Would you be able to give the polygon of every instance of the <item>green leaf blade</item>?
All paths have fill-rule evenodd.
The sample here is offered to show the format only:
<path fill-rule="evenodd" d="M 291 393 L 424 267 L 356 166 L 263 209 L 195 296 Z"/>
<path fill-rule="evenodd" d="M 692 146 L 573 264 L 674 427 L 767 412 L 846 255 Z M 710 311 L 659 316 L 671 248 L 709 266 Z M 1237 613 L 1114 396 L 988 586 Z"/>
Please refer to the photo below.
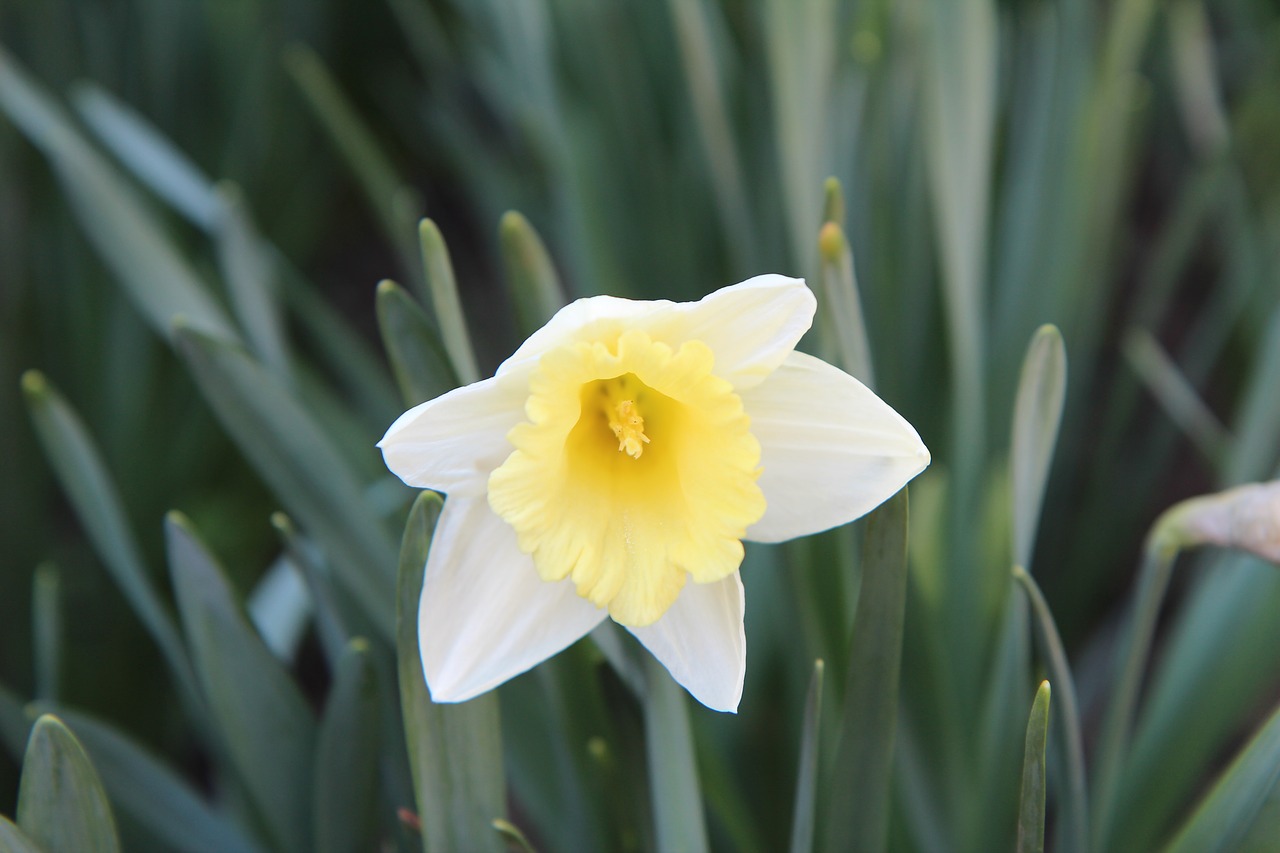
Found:
<path fill-rule="evenodd" d="M 863 547 L 863 579 L 855 616 L 840 733 L 829 781 L 824 849 L 832 851 L 851 849 L 872 851 L 885 849 L 889 822 L 889 795 L 897 717 L 907 579 L 908 494 L 904 488 L 869 516 Z"/>
<path fill-rule="evenodd" d="M 57 713 L 76 733 L 99 773 L 103 784 L 120 816 L 131 820 L 166 850 L 182 853 L 255 853 L 259 849 L 240 828 L 213 808 L 175 771 L 117 729 L 86 713 L 59 708 Z"/>
<path fill-rule="evenodd" d="M 1067 381 L 1066 353 L 1061 334 L 1055 326 L 1044 325 L 1034 334 L 1025 355 L 1014 408 L 1010 467 L 1012 480 L 1013 552 L 1015 565 L 1029 567 L 1040 513 L 1065 400 Z"/>
<path fill-rule="evenodd" d="M 314 807 L 315 836 L 318 853 L 354 853 L 367 849 L 372 843 L 376 809 L 379 717 L 377 684 L 367 641 L 357 638 L 349 643 L 336 668 L 333 685 L 320 726 L 316 764 Z"/>
<path fill-rule="evenodd" d="M 432 702 L 425 682 L 418 643 L 418 608 L 430 542 L 441 510 L 441 497 L 431 491 L 421 492 L 411 509 L 403 538 L 399 572 L 397 622 L 397 655 L 403 718 L 413 780 L 422 827 L 424 853 L 448 853 L 457 849 L 502 853 L 501 836 L 492 829 L 492 821 L 505 815 L 505 789 L 498 698 L 493 691 L 464 703 L 443 706 Z"/>
<path fill-rule="evenodd" d="M 174 587 L 194 661 L 213 715 L 225 739 L 227 753 L 280 850 L 310 850 L 311 784 L 316 738 L 314 718 L 303 696 L 268 648 L 254 632 L 221 571 L 184 516 L 171 512 L 166 523 L 167 544 Z"/>
<path fill-rule="evenodd" d="M 337 578 L 362 606 L 368 618 L 386 638 L 393 637 L 395 553 L 380 520 L 371 512 L 355 473 L 304 408 L 283 384 L 241 349 L 227 345 L 189 329 L 180 328 L 174 333 L 177 345 L 208 402 L 229 433 L 287 509 L 315 536 L 328 552 Z"/>
<path fill-rule="evenodd" d="M 1044 680 L 1039 687 L 1035 696 L 1027 725 L 1016 846 L 1018 853 L 1043 853 L 1045 829 L 1045 806 L 1047 786 L 1046 765 L 1046 750 L 1049 721 L 1050 683 Z"/>
<path fill-rule="evenodd" d="M 426 315 L 405 289 L 393 282 L 384 280 L 377 286 L 376 307 L 381 336 L 404 400 L 410 406 L 432 399 L 456 387 L 458 383 L 438 335 Z"/>
<path fill-rule="evenodd" d="M 1211 790 L 1181 826 L 1166 849 L 1166 853 L 1207 853 L 1236 850 L 1251 831 L 1269 797 L 1273 797 L 1280 782 L 1280 708 L 1277 708 L 1248 744 L 1240 750 L 1232 764 L 1219 776 Z"/>
<path fill-rule="evenodd" d="M 51 715 L 43 715 L 33 727 L 24 762 L 19 791 L 17 822 L 20 829 L 42 848 L 53 853 L 120 853 L 115 823 L 107 797 L 97 773 L 80 743 L 61 721 Z"/>
<path fill-rule="evenodd" d="M 29 412 L 48 459 L 96 549 L 115 582 L 161 651 L 191 712 L 198 723 L 204 723 L 205 709 L 190 661 L 173 618 L 160 596 L 141 556 L 141 551 L 130 529 L 119 493 L 96 445 L 81 418 L 41 374 L 31 371 L 24 375 L 22 382 Z"/>
<path fill-rule="evenodd" d="M 653 806 L 657 850 L 661 853 L 707 853 L 709 848 L 703 802 L 695 756 L 696 752 L 688 716 L 687 695 L 655 657 L 645 655 L 646 689 L 644 699 L 645 742 L 650 774 L 650 794 Z"/>

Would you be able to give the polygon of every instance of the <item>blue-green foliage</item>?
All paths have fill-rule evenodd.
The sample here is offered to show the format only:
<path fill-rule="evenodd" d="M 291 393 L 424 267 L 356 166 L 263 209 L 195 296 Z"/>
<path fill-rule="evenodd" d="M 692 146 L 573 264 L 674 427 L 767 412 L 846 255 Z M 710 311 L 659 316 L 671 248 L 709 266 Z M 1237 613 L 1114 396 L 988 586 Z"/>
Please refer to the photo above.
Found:
<path fill-rule="evenodd" d="M 842 841 L 895 850 L 1039 849 L 1047 801 L 1052 850 L 1115 849 L 1195 849 L 1210 836 L 1262 850 L 1279 824 L 1274 698 L 1280 677 L 1280 573 L 1252 559 L 1216 554 L 1180 559 L 1135 714 L 1087 816 L 1081 742 L 1115 695 L 1115 631 L 1147 524 L 1178 497 L 1277 475 L 1280 441 L 1280 290 L 1275 287 L 1280 117 L 1277 11 L 1251 0 L 799 2 L 409 0 L 363 3 L 53 0 L 5 5 L 0 21 L 0 703 L 0 851 L 54 848 L 60 831 L 135 850 L 484 849 L 524 843 L 549 850 L 841 848 Z M 453 709 L 432 705 L 417 674 L 414 589 L 437 509 L 386 474 L 372 445 L 401 408 L 486 373 L 565 299 L 598 293 L 685 300 L 765 270 L 808 277 L 822 305 L 808 348 L 860 373 L 921 431 L 935 462 L 904 497 L 876 522 L 747 553 L 749 672 L 738 718 L 694 707 L 614 633 L 597 634 L 492 695 Z M 1011 579 L 1018 563 L 1033 607 Z"/>

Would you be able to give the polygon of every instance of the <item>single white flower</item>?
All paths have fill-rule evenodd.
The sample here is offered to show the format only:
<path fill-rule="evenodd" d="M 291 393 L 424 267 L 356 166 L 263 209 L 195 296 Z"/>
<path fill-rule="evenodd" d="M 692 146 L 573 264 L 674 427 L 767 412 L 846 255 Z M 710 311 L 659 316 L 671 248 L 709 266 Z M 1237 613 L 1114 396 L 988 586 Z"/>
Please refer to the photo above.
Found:
<path fill-rule="evenodd" d="M 425 569 L 419 616 L 420 648 L 426 679 L 434 701 L 462 701 L 487 691 L 567 647 L 609 616 L 636 636 L 699 701 L 715 710 L 736 711 L 745 673 L 741 540 L 776 542 L 821 531 L 860 517 L 889 497 L 929 464 L 929 453 L 912 427 L 859 381 L 821 360 L 793 350 L 815 315 L 815 299 L 803 281 L 768 274 L 715 292 L 697 302 L 638 301 L 602 296 L 578 300 L 560 311 L 486 379 L 417 406 L 396 420 L 380 443 L 387 466 L 409 485 L 447 493 Z"/>

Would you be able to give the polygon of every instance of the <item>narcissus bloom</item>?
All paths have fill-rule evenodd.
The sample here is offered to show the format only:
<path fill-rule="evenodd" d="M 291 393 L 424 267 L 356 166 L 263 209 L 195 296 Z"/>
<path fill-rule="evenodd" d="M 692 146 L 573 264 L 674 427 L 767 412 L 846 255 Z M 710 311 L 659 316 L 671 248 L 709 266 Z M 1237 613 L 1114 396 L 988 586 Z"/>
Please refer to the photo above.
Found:
<path fill-rule="evenodd" d="M 833 366 L 793 349 L 813 320 L 816 300 L 802 280 L 766 275 L 714 292 L 698 302 L 636 301 L 604 296 L 578 300 L 560 311 L 501 365 L 494 377 L 450 392 L 402 414 L 380 442 L 387 466 L 409 485 L 447 493 L 425 569 L 418 630 L 426 679 L 435 701 L 462 701 L 487 691 L 563 649 L 608 617 L 629 629 L 701 703 L 718 710 L 737 710 L 745 674 L 741 540 L 776 542 L 824 530 L 860 517 L 892 495 L 929 463 L 929 453 L 912 427 L 861 383 Z"/>

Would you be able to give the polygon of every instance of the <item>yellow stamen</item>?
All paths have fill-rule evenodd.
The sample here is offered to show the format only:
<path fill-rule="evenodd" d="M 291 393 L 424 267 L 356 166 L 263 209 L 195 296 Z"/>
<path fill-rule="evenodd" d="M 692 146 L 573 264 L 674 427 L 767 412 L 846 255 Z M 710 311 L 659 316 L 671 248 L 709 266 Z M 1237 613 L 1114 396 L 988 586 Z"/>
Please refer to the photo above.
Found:
<path fill-rule="evenodd" d="M 701 584 L 721 580 L 737 570 L 743 556 L 741 538 L 764 513 L 764 497 L 757 484 L 761 451 L 741 401 L 730 384 L 714 374 L 711 348 L 695 339 L 674 348 L 640 330 L 627 330 L 613 340 L 581 341 L 545 354 L 532 378 L 526 413 L 529 418 L 507 434 L 514 450 L 489 478 L 488 498 L 495 512 L 515 529 L 522 550 L 532 556 L 540 576 L 549 583 L 571 577 L 580 595 L 608 611 L 615 621 L 633 628 L 654 623 L 671 606 L 688 579 Z"/>
<path fill-rule="evenodd" d="M 632 458 L 639 459 L 643 452 L 643 444 L 650 443 L 650 438 L 644 433 L 644 421 L 633 400 L 627 399 L 617 404 L 609 421 L 609 427 L 619 441 L 618 450 L 626 452 Z"/>

